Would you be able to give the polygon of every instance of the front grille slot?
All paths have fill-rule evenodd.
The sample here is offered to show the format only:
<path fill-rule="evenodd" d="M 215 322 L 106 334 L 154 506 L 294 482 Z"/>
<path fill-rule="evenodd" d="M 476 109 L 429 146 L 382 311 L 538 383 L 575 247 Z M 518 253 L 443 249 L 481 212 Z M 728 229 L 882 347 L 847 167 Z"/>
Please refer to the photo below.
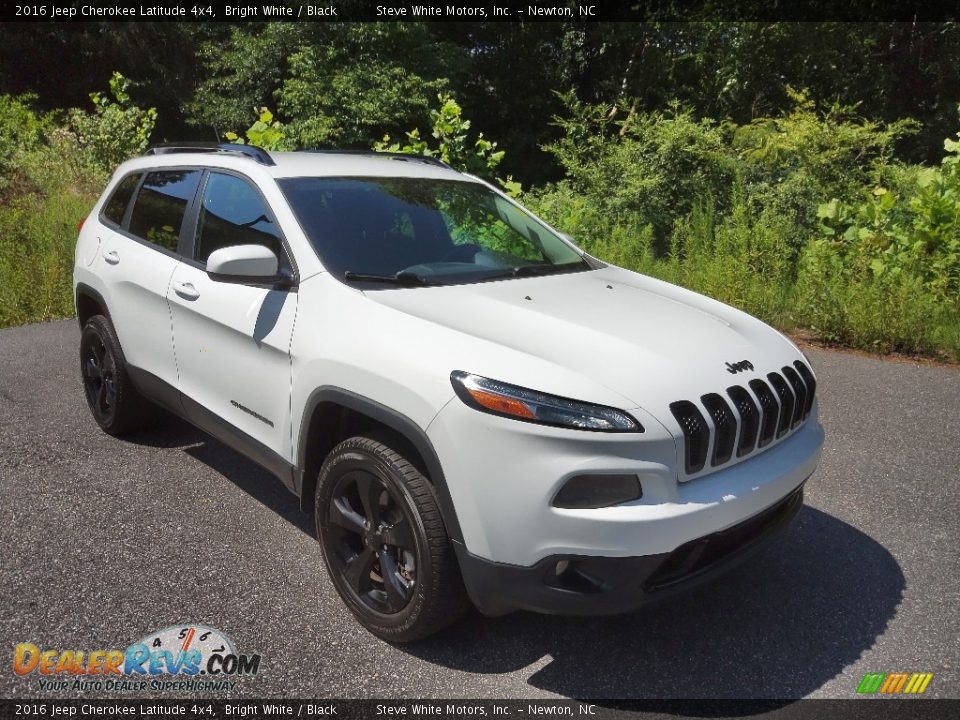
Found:
<path fill-rule="evenodd" d="M 715 433 L 711 465 L 716 466 L 726 462 L 732 457 L 737 430 L 737 421 L 726 402 L 719 394 L 713 393 L 702 396 L 701 401 L 713 420 Z"/>
<path fill-rule="evenodd" d="M 786 434 L 789 429 L 793 415 L 794 405 L 794 397 L 785 380 L 777 372 L 771 372 L 767 376 L 778 397 L 780 404 L 780 409 L 779 420 L 777 428 L 777 437 L 779 438 Z"/>
<path fill-rule="evenodd" d="M 781 371 L 786 378 L 793 390 L 796 400 L 791 427 L 795 427 L 799 425 L 804 416 L 804 410 L 806 406 L 807 396 L 806 386 L 793 368 L 788 366 L 784 366 Z"/>
<path fill-rule="evenodd" d="M 808 367 L 802 361 L 795 361 L 794 365 L 806 386 L 807 390 L 806 402 L 803 415 L 805 419 L 809 414 L 812 408 L 814 398 L 816 389 L 816 381 Z"/>
<path fill-rule="evenodd" d="M 698 473 L 705 465 L 709 441 L 709 429 L 703 415 L 691 401 L 678 401 L 670 404 L 670 410 L 679 424 L 684 435 L 685 457 L 686 474 Z"/>
<path fill-rule="evenodd" d="M 763 448 L 772 441 L 776 432 L 779 410 L 779 405 L 774 395 L 767 384 L 762 380 L 756 379 L 749 382 L 750 387 L 758 399 L 762 413 L 762 419 L 758 447 Z"/>
<path fill-rule="evenodd" d="M 752 451 L 756 443 L 760 425 L 760 412 L 747 390 L 739 386 L 732 386 L 727 389 L 727 393 L 740 415 L 740 437 L 737 446 L 737 457 L 741 457 Z"/>

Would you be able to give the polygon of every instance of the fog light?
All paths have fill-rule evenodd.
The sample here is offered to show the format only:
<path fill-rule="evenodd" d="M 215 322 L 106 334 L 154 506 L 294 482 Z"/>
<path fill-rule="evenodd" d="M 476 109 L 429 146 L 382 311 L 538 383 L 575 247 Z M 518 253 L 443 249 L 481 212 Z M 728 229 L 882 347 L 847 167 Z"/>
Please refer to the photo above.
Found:
<path fill-rule="evenodd" d="M 638 478 L 634 475 L 617 475 L 596 474 L 575 476 L 569 479 L 558 492 L 552 503 L 555 507 L 571 509 L 591 509 L 607 507 L 637 499 L 642 497 L 642 491 Z"/>
<path fill-rule="evenodd" d="M 556 563 L 555 572 L 556 576 L 560 577 L 569 567 L 569 562 L 565 560 L 562 560 Z"/>

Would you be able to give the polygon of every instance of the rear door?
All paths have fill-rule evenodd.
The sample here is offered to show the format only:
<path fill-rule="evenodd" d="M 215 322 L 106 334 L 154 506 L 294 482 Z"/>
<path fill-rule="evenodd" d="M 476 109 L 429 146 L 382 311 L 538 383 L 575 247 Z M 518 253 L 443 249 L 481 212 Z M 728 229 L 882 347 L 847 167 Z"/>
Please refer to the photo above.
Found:
<path fill-rule="evenodd" d="M 291 459 L 290 410 L 291 365 L 290 345 L 297 308 L 297 288 L 278 288 L 268 285 L 212 280 L 206 273 L 206 260 L 214 250 L 232 245 L 261 244 L 277 253 L 281 267 L 293 272 L 292 264 L 273 214 L 258 189 L 245 177 L 223 171 L 208 171 L 195 212 L 195 238 L 191 248 L 173 274 L 168 295 L 171 311 L 176 358 L 180 373 L 180 388 L 186 412 L 193 421 L 229 442 L 236 439 L 241 449 L 288 480 L 289 470 L 283 473 L 283 463 Z"/>
<path fill-rule="evenodd" d="M 127 177 L 119 183 L 116 197 L 106 204 L 101 220 L 106 229 L 97 262 L 100 266 L 99 274 L 103 278 L 111 317 L 135 383 L 150 394 L 165 399 L 175 398 L 178 380 L 173 348 L 167 292 L 172 275 L 179 262 L 178 245 L 188 208 L 199 187 L 202 171 L 187 168 L 152 171 Z M 119 200 L 129 191 L 133 199 L 124 206 Z"/>

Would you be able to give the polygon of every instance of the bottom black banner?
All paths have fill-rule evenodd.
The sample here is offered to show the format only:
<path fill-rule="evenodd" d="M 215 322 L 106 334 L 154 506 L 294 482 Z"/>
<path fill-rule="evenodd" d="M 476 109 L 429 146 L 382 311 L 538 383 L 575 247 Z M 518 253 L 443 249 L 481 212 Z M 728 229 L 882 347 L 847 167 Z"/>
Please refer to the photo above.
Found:
<path fill-rule="evenodd" d="M 413 719 L 430 718 L 508 718 L 567 717 L 602 720 L 610 718 L 712 718 L 771 717 L 779 720 L 825 718 L 832 720 L 878 720 L 908 718 L 920 720 L 954 719 L 960 717 L 960 700 L 934 699 L 897 699 L 810 700 L 635 700 L 631 701 L 591 700 L 433 700 L 411 701 L 375 700 L 296 700 L 274 699 L 226 700 L 64 700 L 43 699 L 0 700 L 0 720 L 11 718 L 157 718 L 164 717 L 217 720 L 226 718 L 246 720 L 268 718 L 348 718 L 352 719 L 391 718 Z"/>

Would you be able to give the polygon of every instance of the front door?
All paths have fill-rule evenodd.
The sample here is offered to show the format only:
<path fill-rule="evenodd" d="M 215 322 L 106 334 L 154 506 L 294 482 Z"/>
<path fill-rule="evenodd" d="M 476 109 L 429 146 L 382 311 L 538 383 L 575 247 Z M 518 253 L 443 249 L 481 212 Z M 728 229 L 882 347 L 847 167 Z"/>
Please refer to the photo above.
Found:
<path fill-rule="evenodd" d="M 197 225 L 192 254 L 175 269 L 168 292 L 181 393 L 186 412 L 194 422 L 229 441 L 240 430 L 239 442 L 249 444 L 243 450 L 276 471 L 280 461 L 291 461 L 290 400 L 291 374 L 290 345 L 297 308 L 296 289 L 276 289 L 269 286 L 212 280 L 205 271 L 206 260 L 214 250 L 232 245 L 258 244 L 267 246 L 281 257 L 281 266 L 289 266 L 275 219 L 261 195 L 248 180 L 233 174 L 212 171 L 207 174 L 196 216 Z"/>

